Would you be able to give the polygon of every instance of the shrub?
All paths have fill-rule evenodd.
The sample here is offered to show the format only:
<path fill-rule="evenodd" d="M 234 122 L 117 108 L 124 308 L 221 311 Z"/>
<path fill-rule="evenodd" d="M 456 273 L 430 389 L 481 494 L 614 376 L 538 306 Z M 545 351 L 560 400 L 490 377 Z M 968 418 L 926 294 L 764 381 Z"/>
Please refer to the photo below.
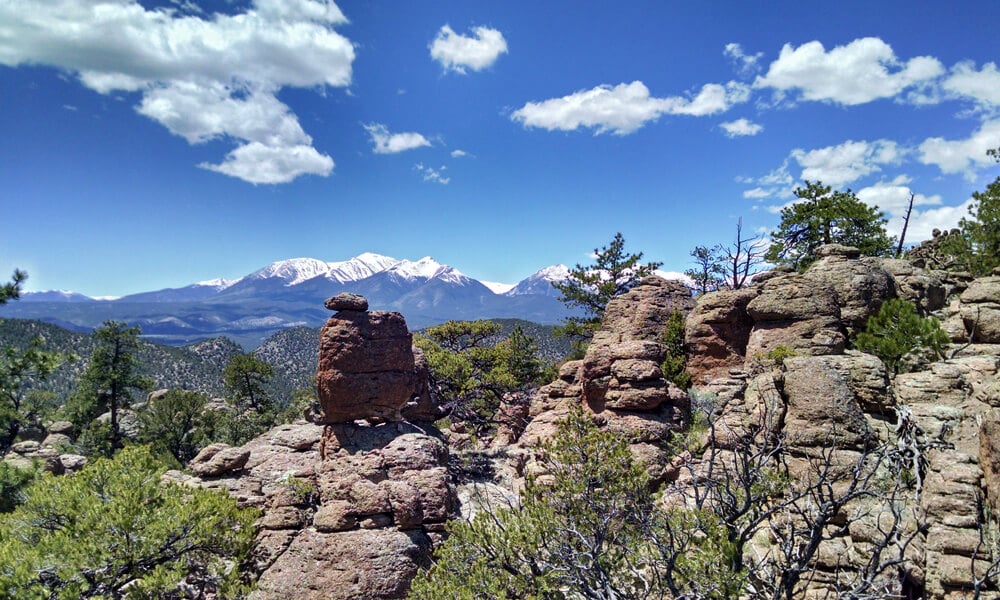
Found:
<path fill-rule="evenodd" d="M 865 331 L 858 334 L 853 342 L 857 349 L 878 356 L 892 373 L 896 374 L 928 361 L 943 358 L 943 350 L 950 340 L 936 319 L 932 317 L 920 317 L 912 303 L 901 299 L 891 299 L 882 304 L 878 312 L 867 320 Z"/>

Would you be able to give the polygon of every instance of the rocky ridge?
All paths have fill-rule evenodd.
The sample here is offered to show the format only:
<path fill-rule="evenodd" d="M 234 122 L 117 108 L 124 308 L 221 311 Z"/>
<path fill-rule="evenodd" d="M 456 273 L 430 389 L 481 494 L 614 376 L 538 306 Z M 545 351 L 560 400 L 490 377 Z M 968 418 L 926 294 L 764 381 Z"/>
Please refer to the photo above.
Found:
<path fill-rule="evenodd" d="M 525 476 L 545 477 L 533 453 L 555 430 L 555 422 L 579 405 L 602 427 L 626 434 L 636 457 L 651 471 L 667 502 L 688 502 L 680 491 L 716 460 L 729 460 L 755 436 L 781 440 L 793 486 L 807 479 L 820 458 L 833 470 L 864 460 L 873 444 L 908 439 L 915 480 L 905 496 L 892 496 L 905 544 L 906 562 L 881 583 L 911 597 L 953 600 L 967 597 L 975 575 L 991 561 L 980 542 L 982 505 L 1000 509 L 1000 332 L 1000 274 L 972 281 L 898 260 L 860 257 L 854 248 L 823 247 L 820 259 L 804 273 L 778 271 L 762 274 L 747 288 L 706 294 L 694 300 L 682 285 L 651 277 L 609 304 L 603 323 L 583 359 L 562 364 L 557 379 L 534 393 L 522 424 L 506 426 L 491 447 L 504 474 L 493 482 L 492 493 L 511 495 Z M 335 311 L 321 334 L 319 402 L 306 422 L 282 426 L 239 448 L 209 448 L 190 465 L 196 475 L 170 474 L 187 484 L 226 489 L 244 504 L 263 508 L 258 546 L 259 598 L 401 598 L 443 533 L 445 523 L 459 514 L 458 496 L 448 477 L 449 431 L 443 435 L 423 421 L 438 416 L 426 390 L 426 365 L 413 350 L 401 316 L 367 311 L 356 298 L 328 304 Z M 848 349 L 848 341 L 885 300 L 898 296 L 941 318 L 954 343 L 948 358 L 893 378 L 877 357 Z M 860 571 L 878 543 L 886 500 L 869 496 L 846 503 L 824 531 L 827 537 L 810 563 L 811 575 L 797 590 L 797 597 L 822 598 L 835 591 L 840 576 Z M 687 314 L 686 339 L 694 388 L 689 394 L 665 380 L 659 367 L 667 352 L 662 339 L 667 318 L 674 309 Z M 672 455 L 671 438 L 690 427 L 693 397 L 709 409 L 713 425 L 701 443 L 704 450 Z M 766 554 L 775 540 L 754 539 L 752 549 Z"/>

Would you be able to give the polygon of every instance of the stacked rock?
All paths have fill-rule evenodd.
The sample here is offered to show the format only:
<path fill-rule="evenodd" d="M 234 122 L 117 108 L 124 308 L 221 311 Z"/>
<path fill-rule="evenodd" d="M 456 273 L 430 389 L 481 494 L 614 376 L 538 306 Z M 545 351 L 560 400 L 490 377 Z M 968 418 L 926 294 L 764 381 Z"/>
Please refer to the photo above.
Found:
<path fill-rule="evenodd" d="M 363 419 L 396 421 L 401 420 L 401 410 L 426 388 L 423 381 L 427 375 L 415 359 L 411 335 L 402 315 L 396 312 L 368 311 L 368 302 L 364 297 L 354 294 L 343 293 L 328 299 L 325 304 L 327 308 L 337 311 L 321 329 L 317 378 L 319 410 L 310 416 L 314 422 L 326 424 L 348 422 Z"/>

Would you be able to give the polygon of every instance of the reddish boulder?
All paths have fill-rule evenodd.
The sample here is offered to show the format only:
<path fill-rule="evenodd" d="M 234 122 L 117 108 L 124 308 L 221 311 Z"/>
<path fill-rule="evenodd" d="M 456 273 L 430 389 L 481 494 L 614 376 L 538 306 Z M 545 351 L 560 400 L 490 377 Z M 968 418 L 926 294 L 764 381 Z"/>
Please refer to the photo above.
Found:
<path fill-rule="evenodd" d="M 317 423 L 336 423 L 367 419 L 400 420 L 402 410 L 413 398 L 426 390 L 426 369 L 418 368 L 412 346 L 412 339 L 402 315 L 394 312 L 343 310 L 333 315 L 321 329 L 317 383 L 320 411 L 311 417 Z"/>

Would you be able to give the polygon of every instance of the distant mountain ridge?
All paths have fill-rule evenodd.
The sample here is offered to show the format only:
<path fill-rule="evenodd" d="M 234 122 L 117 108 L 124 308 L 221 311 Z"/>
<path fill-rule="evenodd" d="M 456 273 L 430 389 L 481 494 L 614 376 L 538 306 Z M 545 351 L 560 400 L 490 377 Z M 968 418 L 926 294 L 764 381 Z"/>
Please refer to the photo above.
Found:
<path fill-rule="evenodd" d="M 556 323 L 572 313 L 560 302 L 551 282 L 566 279 L 570 270 L 562 265 L 547 267 L 513 285 L 481 282 L 427 256 L 415 261 L 365 252 L 348 260 L 331 262 L 310 258 L 294 258 L 275 262 L 236 280 L 215 279 L 180 287 L 133 294 L 115 299 L 99 300 L 71 292 L 42 292 L 22 294 L 22 300 L 0 307 L 0 316 L 41 320 L 79 331 L 93 329 L 109 318 L 140 326 L 146 338 L 176 346 L 225 335 L 250 348 L 282 328 L 320 326 L 330 314 L 323 306 L 324 299 L 341 292 L 352 292 L 367 296 L 371 309 L 400 311 L 412 330 L 454 319 L 512 318 L 547 324 Z"/>

